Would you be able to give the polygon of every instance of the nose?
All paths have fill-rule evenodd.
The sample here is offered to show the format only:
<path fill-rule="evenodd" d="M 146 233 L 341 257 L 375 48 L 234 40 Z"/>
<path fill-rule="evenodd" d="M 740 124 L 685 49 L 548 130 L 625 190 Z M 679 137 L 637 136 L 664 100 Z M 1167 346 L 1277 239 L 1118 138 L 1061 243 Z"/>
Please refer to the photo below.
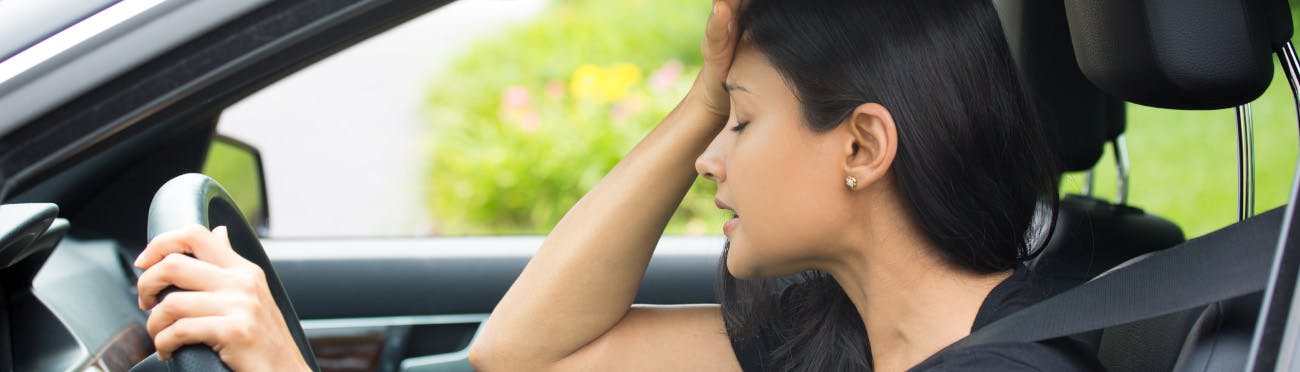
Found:
<path fill-rule="evenodd" d="M 695 166 L 698 173 L 703 177 L 716 183 L 722 183 L 726 177 L 722 147 L 723 137 L 727 134 L 727 130 L 723 130 L 714 138 L 702 154 L 696 159 Z"/>

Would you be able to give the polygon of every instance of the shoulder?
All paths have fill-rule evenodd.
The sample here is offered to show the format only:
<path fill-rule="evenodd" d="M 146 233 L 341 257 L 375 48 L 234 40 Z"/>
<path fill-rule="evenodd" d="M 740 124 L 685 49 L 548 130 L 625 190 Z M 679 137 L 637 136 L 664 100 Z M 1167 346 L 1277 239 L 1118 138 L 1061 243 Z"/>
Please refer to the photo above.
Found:
<path fill-rule="evenodd" d="M 1097 360 L 1095 349 L 1076 339 L 1066 337 L 1036 342 L 1016 342 L 994 343 L 953 350 L 945 349 L 913 368 L 914 371 L 984 371 L 988 370 L 1011 371 L 1099 371 L 1104 369 Z M 1047 295 L 1037 284 L 1032 273 L 1021 266 L 1009 277 L 992 290 L 977 314 L 972 332 L 1006 316 L 1021 310 L 1043 299 Z"/>
<path fill-rule="evenodd" d="M 1072 339 L 1063 338 L 1037 342 L 1016 342 L 987 344 L 959 350 L 941 352 L 911 369 L 913 371 L 986 371 L 990 370 L 1007 371 L 1100 371 L 1105 370 L 1083 345 Z"/>

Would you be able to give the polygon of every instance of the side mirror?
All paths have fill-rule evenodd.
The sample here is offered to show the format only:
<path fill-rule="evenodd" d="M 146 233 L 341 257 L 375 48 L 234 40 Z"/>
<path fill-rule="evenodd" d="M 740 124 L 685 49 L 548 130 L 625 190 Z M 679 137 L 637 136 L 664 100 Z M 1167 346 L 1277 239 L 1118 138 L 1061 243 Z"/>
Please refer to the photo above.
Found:
<path fill-rule="evenodd" d="M 259 237 L 265 237 L 269 229 L 269 210 L 266 195 L 265 180 L 260 152 L 250 144 L 218 133 L 209 148 L 208 154 L 203 166 L 202 172 L 225 187 L 250 225 L 254 228 Z"/>

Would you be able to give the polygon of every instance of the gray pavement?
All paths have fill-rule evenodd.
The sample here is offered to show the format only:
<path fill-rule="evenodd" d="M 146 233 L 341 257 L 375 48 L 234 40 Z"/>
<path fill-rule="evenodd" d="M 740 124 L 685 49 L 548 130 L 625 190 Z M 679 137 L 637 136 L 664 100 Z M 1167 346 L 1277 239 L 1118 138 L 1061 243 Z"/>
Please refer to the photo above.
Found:
<path fill-rule="evenodd" d="M 477 38 L 533 17 L 544 8 L 546 0 L 462 0 L 359 44 L 276 83 L 224 111 L 218 132 L 249 142 L 262 151 L 267 179 L 272 237 L 358 237 L 426 235 L 430 221 L 423 203 L 427 137 L 421 115 L 422 103 L 435 76 Z"/>

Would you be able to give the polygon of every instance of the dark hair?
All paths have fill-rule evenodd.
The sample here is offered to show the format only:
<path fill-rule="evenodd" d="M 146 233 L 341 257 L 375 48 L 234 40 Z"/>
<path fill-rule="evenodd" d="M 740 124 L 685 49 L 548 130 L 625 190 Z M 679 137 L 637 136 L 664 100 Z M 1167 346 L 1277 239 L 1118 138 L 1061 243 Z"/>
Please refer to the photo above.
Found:
<path fill-rule="evenodd" d="M 899 145 L 892 172 L 914 222 L 949 265 L 976 273 L 991 273 L 1013 269 L 1029 258 L 1050 232 L 1056 201 L 1058 174 L 1031 105 L 1020 81 L 995 10 L 990 0 L 753 0 L 738 20 L 741 28 L 794 90 L 811 131 L 825 132 L 840 124 L 859 104 L 876 101 L 888 109 L 897 124 Z M 765 357 L 769 368 L 788 370 L 861 370 L 871 367 L 867 336 L 860 316 L 838 283 L 826 273 L 811 271 L 779 279 L 740 280 L 727 273 L 725 250 L 719 272 L 718 291 L 727 328 L 733 338 L 752 337 L 762 329 L 778 336 L 780 341 Z"/>

